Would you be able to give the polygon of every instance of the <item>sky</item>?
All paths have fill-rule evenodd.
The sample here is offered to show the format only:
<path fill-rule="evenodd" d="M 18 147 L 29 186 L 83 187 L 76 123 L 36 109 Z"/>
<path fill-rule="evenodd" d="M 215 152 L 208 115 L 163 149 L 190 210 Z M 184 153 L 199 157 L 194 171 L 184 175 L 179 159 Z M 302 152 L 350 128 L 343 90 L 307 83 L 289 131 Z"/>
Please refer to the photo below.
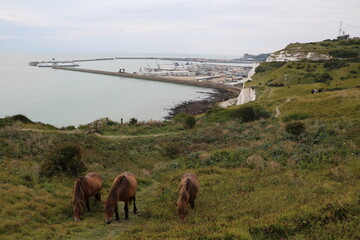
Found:
<path fill-rule="evenodd" d="M 360 0 L 223 0 L 55 0 L 0 0 L 0 51 L 62 51 L 144 53 L 195 55 L 241 56 L 245 53 L 256 54 L 273 52 L 284 48 L 287 44 L 295 42 L 309 42 L 335 38 L 338 34 L 341 20 L 343 24 L 343 30 L 352 36 L 360 36 Z"/>

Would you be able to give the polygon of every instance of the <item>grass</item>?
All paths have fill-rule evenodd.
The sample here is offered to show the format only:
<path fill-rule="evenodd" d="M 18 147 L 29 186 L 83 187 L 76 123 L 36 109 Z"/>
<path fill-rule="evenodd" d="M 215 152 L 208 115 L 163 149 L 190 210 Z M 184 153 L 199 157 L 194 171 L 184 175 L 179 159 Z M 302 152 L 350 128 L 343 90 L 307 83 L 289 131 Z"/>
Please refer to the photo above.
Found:
<path fill-rule="evenodd" d="M 306 135 L 297 140 L 285 132 L 285 123 L 279 120 L 263 120 L 242 124 L 230 120 L 222 124 L 201 122 L 192 130 L 185 130 L 183 134 L 157 137 L 108 140 L 89 135 L 74 135 L 54 133 L 25 132 L 7 128 L 0 131 L 0 139 L 9 144 L 5 147 L 16 151 L 16 159 L 9 151 L 2 151 L 0 176 L 1 192 L 1 217 L 6 220 L 0 223 L 0 233 L 3 239 L 27 238 L 32 239 L 80 239 L 84 238 L 99 239 L 275 239 L 283 238 L 300 239 L 320 239 L 336 230 L 336 236 L 355 237 L 360 233 L 353 227 L 358 223 L 359 197 L 357 192 L 359 165 L 359 137 L 354 133 L 360 130 L 354 120 L 322 122 L 311 116 L 303 121 L 306 126 Z M 75 140 L 85 148 L 84 159 L 90 171 L 98 171 L 104 178 L 103 200 L 104 200 L 114 178 L 123 171 L 133 171 L 139 178 L 138 204 L 139 216 L 130 215 L 130 222 L 121 221 L 109 226 L 105 226 L 102 206 L 91 201 L 93 212 L 83 214 L 84 221 L 73 223 L 71 203 L 73 179 L 64 177 L 42 178 L 38 176 L 39 166 L 46 151 L 54 144 Z M 173 203 L 177 198 L 177 184 L 181 175 L 189 171 L 194 172 L 199 176 L 201 187 L 195 210 L 190 213 L 184 224 L 178 219 Z M 171 158 L 164 155 L 163 147 L 170 141 L 178 143 L 178 154 Z M 123 216 L 122 206 L 119 213 Z"/>
<path fill-rule="evenodd" d="M 299 74 L 306 70 L 308 64 L 317 70 L 311 73 L 329 72 L 333 79 L 327 82 L 302 82 L 283 87 L 273 87 L 264 85 L 273 76 L 282 74 L 293 63 L 264 65 L 265 71 L 256 75 L 251 84 L 257 88 L 258 101 L 244 106 L 267 111 L 271 117 L 247 122 L 238 122 L 233 113 L 239 113 L 239 107 L 219 108 L 197 117 L 197 122 L 193 129 L 188 129 L 180 122 L 150 122 L 131 125 L 112 122 L 103 124 L 98 128 L 101 135 L 83 134 L 88 126 L 83 126 L 79 129 L 59 130 L 45 124 L 29 122 L 24 117 L 0 119 L 0 239 L 208 239 L 359 239 L 360 196 L 359 192 L 360 180 L 360 119 L 358 63 L 352 61 L 345 67 L 326 70 L 323 63 L 302 63 L 296 68 L 296 64 L 292 69 Z M 105 225 L 103 207 L 99 202 L 90 201 L 91 213 L 83 212 L 81 222 L 73 222 L 71 199 L 74 178 L 63 175 L 46 178 L 40 176 L 40 166 L 44 162 L 49 151 L 55 147 L 68 142 L 76 142 L 83 150 L 83 160 L 88 170 L 98 172 L 104 179 L 102 199 L 106 198 L 114 178 L 124 171 L 133 172 L 138 178 L 139 184 L 137 198 L 138 216 L 130 214 L 130 221 L 124 221 L 123 204 L 119 203 L 120 222 Z M 198 174 L 201 186 L 195 206 L 183 223 L 176 214 L 177 186 L 180 178 L 186 171 Z M 286 132 L 286 125 L 294 121 L 301 122 L 305 130 L 296 136 Z M 350 46 L 331 41 L 310 44 L 315 48 L 326 48 L 335 43 L 339 47 Z M 310 94 L 312 88 L 325 89 L 320 94 Z M 276 106 L 281 112 L 280 117 L 274 118 Z"/>

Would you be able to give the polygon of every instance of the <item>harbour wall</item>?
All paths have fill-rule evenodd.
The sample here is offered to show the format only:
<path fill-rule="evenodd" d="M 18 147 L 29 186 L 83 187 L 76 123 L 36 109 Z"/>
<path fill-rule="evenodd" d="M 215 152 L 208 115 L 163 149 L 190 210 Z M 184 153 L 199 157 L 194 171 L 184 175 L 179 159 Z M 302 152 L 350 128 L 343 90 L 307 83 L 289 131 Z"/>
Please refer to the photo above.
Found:
<path fill-rule="evenodd" d="M 219 89 L 235 92 L 239 93 L 241 89 L 233 86 L 214 83 L 208 82 L 203 82 L 187 80 L 184 80 L 172 77 L 164 77 L 150 76 L 146 76 L 135 74 L 120 72 L 122 73 L 116 72 L 104 71 L 78 68 L 62 67 L 58 67 L 54 66 L 53 69 L 65 70 L 81 72 L 89 73 L 106 75 L 122 77 L 139 79 L 155 81 L 165 82 L 178 84 L 189 85 L 208 88 Z"/>

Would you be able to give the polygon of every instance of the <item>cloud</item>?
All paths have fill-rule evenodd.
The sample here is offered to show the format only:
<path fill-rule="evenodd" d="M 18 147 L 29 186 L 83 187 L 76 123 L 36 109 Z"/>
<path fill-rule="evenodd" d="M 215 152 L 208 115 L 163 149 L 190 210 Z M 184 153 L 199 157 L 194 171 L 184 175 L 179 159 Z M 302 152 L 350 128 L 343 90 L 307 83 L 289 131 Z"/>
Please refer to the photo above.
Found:
<path fill-rule="evenodd" d="M 136 51 L 140 49 L 148 51 L 162 51 L 160 46 L 164 46 L 163 51 L 173 50 L 204 53 L 211 52 L 220 54 L 225 53 L 272 50 L 276 50 L 291 42 L 315 41 L 335 37 L 342 19 L 344 30 L 353 35 L 360 36 L 360 1 L 350 0 L 339 1 L 331 0 L 305 0 L 301 1 L 285 0 L 254 1 L 236 0 L 171 0 L 134 0 L 130 1 L 108 0 L 104 1 L 86 0 L 75 1 L 65 0 L 58 2 L 41 0 L 23 1 L 2 0 L 2 6 L 0 10 L 0 26 L 3 36 L 10 36 L 22 40 L 17 43 L 26 45 L 26 39 L 30 38 L 47 44 L 46 40 L 53 40 L 51 47 L 57 44 L 57 48 L 76 47 L 78 43 L 86 41 L 90 51 L 94 49 L 106 48 L 123 50 L 122 46 L 129 46 L 126 51 Z M 134 46 L 134 42 L 141 43 L 141 47 Z M 106 42 L 106 47 L 100 44 Z"/>

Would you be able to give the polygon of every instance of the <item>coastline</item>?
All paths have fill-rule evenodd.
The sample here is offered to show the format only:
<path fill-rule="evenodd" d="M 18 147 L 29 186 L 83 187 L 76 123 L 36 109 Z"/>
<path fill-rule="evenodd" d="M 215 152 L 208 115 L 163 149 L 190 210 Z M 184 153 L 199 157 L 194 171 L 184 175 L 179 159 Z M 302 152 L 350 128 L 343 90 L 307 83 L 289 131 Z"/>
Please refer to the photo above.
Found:
<path fill-rule="evenodd" d="M 209 97 L 205 99 L 201 100 L 197 100 L 185 101 L 169 109 L 165 109 L 169 111 L 169 112 L 165 119 L 171 119 L 177 114 L 183 112 L 193 115 L 204 113 L 210 109 L 216 107 L 218 103 L 226 101 L 230 99 L 237 98 L 241 90 L 240 88 L 229 85 L 220 84 L 211 82 L 201 82 L 182 78 L 170 77 L 164 77 L 146 76 L 134 74 L 126 73 L 121 73 L 105 71 L 86 69 L 77 68 L 57 67 L 53 67 L 54 69 L 74 71 L 97 74 L 116 76 L 131 78 L 142 79 L 146 80 L 157 81 L 180 84 L 209 88 L 216 90 L 214 93 L 209 93 Z"/>
<path fill-rule="evenodd" d="M 193 115 L 196 115 L 207 112 L 209 110 L 216 107 L 221 102 L 234 98 L 235 98 L 239 95 L 236 92 L 223 89 L 215 89 L 215 93 L 209 93 L 209 97 L 205 99 L 197 101 L 191 100 L 193 101 L 185 101 L 169 109 L 169 113 L 167 117 L 164 118 L 168 120 L 172 119 L 175 115 L 176 115 L 182 112 Z"/>

